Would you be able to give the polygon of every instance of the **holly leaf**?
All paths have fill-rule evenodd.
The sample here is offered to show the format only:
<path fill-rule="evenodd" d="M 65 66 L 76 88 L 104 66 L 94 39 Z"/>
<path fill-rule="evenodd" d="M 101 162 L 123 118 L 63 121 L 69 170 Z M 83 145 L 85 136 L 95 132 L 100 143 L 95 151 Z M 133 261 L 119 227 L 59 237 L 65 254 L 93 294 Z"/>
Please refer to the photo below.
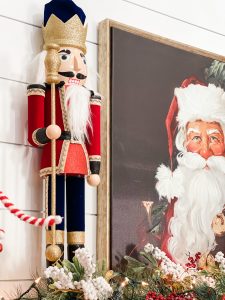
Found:
<path fill-rule="evenodd" d="M 79 280 L 83 279 L 85 272 L 84 268 L 83 267 L 79 262 L 77 258 L 74 255 L 73 259 L 72 259 L 75 270 L 75 272 L 73 274 L 73 279 L 76 281 L 81 281 Z"/>
<path fill-rule="evenodd" d="M 145 264 L 137 260 L 136 259 L 129 256 L 124 256 L 124 259 L 127 260 L 128 264 L 130 268 L 145 267 Z"/>
<path fill-rule="evenodd" d="M 136 267 L 132 268 L 132 270 L 134 273 L 138 273 L 142 272 L 146 269 L 146 265 L 145 267 Z"/>
<path fill-rule="evenodd" d="M 140 252 L 140 253 L 143 257 L 149 261 L 154 268 L 157 268 L 158 266 L 157 260 L 150 254 L 145 252 Z"/>
<path fill-rule="evenodd" d="M 70 261 L 65 259 L 65 260 L 62 261 L 63 268 L 64 266 L 69 272 L 73 273 L 77 272 L 76 271 L 74 264 L 70 262 Z"/>

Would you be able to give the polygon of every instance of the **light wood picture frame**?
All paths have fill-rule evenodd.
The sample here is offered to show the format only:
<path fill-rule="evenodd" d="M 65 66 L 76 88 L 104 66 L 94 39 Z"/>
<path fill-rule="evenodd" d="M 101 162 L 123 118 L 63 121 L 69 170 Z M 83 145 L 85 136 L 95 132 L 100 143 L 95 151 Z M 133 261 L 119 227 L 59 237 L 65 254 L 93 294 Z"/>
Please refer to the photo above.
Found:
<path fill-rule="evenodd" d="M 138 37 L 138 41 L 143 39 L 148 41 L 149 40 L 164 46 L 168 46 L 174 49 L 176 49 L 213 60 L 217 60 L 221 62 L 225 62 L 225 57 L 215 54 L 187 45 L 140 30 L 108 19 L 103 21 L 99 25 L 99 51 L 98 56 L 99 74 L 100 78 L 99 83 L 99 91 L 103 96 L 101 128 L 102 132 L 102 153 L 101 176 L 101 183 L 98 189 L 98 210 L 97 233 L 97 260 L 105 260 L 108 267 L 112 266 L 112 258 L 111 260 L 112 250 L 111 246 L 112 232 L 111 207 L 112 202 L 112 162 L 111 158 L 112 152 L 112 145 L 111 132 L 114 125 L 112 122 L 112 76 L 112 52 L 113 42 L 112 31 L 116 29 L 123 33 L 127 33 L 133 36 Z M 172 99 L 170 94 L 168 96 L 168 101 Z M 124 232 L 124 227 L 120 229 Z M 165 127 L 163 123 L 161 127 Z M 181 80 L 185 78 L 180 78 Z"/>

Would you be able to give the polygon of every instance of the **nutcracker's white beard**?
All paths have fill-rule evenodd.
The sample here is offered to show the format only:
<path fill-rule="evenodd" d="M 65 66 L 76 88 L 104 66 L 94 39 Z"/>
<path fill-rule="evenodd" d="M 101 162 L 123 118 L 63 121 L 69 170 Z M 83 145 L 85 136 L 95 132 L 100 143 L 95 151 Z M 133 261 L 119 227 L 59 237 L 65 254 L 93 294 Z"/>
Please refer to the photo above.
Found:
<path fill-rule="evenodd" d="M 178 163 L 182 174 L 183 180 L 184 194 L 176 201 L 174 209 L 174 217 L 170 220 L 169 228 L 171 235 L 168 244 L 168 248 L 175 261 L 185 265 L 188 255 L 194 256 L 198 252 L 204 253 L 213 250 L 216 246 L 214 233 L 212 229 L 212 221 L 215 216 L 222 211 L 225 201 L 225 157 L 219 156 L 213 156 L 206 160 L 197 154 L 188 152 L 178 157 Z"/>
<path fill-rule="evenodd" d="M 65 106 L 67 110 L 68 120 L 69 125 L 71 133 L 73 138 L 83 142 L 89 139 L 88 134 L 88 128 L 92 128 L 91 120 L 90 115 L 90 91 L 82 86 L 76 85 L 75 84 L 70 86 L 66 89 L 65 98 Z"/>

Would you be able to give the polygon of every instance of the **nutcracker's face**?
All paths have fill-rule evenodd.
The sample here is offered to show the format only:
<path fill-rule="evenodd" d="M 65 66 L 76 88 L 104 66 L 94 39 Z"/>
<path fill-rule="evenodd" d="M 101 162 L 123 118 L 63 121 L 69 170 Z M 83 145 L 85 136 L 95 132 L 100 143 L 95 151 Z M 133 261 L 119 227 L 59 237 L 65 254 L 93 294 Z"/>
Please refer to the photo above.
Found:
<path fill-rule="evenodd" d="M 198 120 L 193 122 L 189 122 L 186 129 L 186 138 L 185 145 L 188 152 L 192 152 L 200 154 L 203 158 L 207 159 L 211 156 L 220 156 L 225 155 L 225 151 L 224 136 L 223 131 L 219 123 L 215 122 L 207 122 L 200 120 Z"/>
<path fill-rule="evenodd" d="M 61 59 L 61 64 L 59 69 L 60 81 L 64 81 L 66 85 L 67 84 L 71 84 L 84 85 L 86 81 L 87 76 L 87 72 L 86 59 L 83 52 L 80 49 L 71 47 L 61 47 L 59 51 L 60 61 Z"/>

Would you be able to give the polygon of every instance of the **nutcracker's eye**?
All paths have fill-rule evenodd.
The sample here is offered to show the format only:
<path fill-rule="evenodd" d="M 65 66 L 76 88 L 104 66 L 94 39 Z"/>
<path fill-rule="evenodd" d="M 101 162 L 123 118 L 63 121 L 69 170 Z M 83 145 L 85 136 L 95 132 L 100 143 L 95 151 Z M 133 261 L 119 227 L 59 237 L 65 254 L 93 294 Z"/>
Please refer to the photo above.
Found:
<path fill-rule="evenodd" d="M 65 49 L 60 51 L 59 50 L 59 54 L 61 61 L 68 61 L 69 60 L 71 55 L 70 56 L 71 52 L 71 51 L 67 49 Z"/>
<path fill-rule="evenodd" d="M 86 63 L 86 58 L 84 54 L 82 53 L 80 53 L 80 55 L 84 63 L 85 65 Z"/>

